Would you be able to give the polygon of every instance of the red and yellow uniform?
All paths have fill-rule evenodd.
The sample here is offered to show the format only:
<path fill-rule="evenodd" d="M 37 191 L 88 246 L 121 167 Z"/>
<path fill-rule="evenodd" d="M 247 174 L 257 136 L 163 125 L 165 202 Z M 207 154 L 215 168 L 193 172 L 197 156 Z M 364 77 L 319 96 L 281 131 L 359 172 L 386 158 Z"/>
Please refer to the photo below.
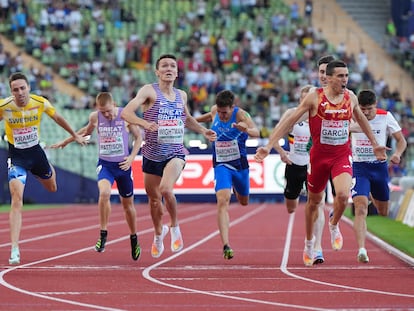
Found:
<path fill-rule="evenodd" d="M 323 88 L 317 90 L 319 97 L 317 114 L 309 119 L 309 123 L 313 146 L 310 151 L 310 164 L 308 168 L 308 189 L 315 193 L 319 193 L 325 189 L 329 176 L 333 178 L 343 173 L 349 173 L 352 177 L 352 162 L 349 133 L 350 122 L 352 118 L 352 106 L 349 91 L 345 90 L 342 101 L 338 104 L 334 104 L 329 101 L 324 93 Z"/>

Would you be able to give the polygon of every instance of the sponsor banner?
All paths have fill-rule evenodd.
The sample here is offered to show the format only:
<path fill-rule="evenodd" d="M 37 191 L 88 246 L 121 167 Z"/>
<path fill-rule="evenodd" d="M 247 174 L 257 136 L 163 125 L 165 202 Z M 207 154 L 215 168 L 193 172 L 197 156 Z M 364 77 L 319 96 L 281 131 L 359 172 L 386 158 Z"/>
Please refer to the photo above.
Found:
<path fill-rule="evenodd" d="M 176 183 L 174 189 L 175 194 L 214 194 L 214 171 L 212 165 L 212 155 L 187 155 L 185 168 Z M 279 154 L 271 154 L 261 163 L 257 163 L 254 159 L 252 154 L 248 156 L 250 171 L 250 194 L 282 194 L 284 186 L 284 177 L 285 163 L 281 162 Z M 142 156 L 137 156 L 132 165 L 134 184 L 134 194 L 140 195 L 145 194 L 142 169 Z M 119 194 L 115 182 L 112 190 L 112 194 Z"/>
<path fill-rule="evenodd" d="M 404 216 L 402 222 L 410 227 L 414 227 L 414 195 L 413 191 L 409 191 L 406 195 L 409 196 L 408 203 L 408 204 L 406 207 Z"/>

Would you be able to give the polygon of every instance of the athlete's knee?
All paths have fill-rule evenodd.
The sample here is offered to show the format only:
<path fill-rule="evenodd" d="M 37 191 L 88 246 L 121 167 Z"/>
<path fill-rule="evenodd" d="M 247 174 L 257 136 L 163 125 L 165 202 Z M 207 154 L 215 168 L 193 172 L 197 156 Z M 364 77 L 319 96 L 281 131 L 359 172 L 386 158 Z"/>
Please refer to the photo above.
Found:
<path fill-rule="evenodd" d="M 379 215 L 384 216 L 388 216 L 389 212 L 389 209 L 388 204 L 378 204 L 378 206 L 376 206 L 376 208 L 378 212 Z"/>
<path fill-rule="evenodd" d="M 149 198 L 149 205 L 151 209 L 158 209 L 162 210 L 162 203 L 161 199 L 157 198 Z"/>
<path fill-rule="evenodd" d="M 223 207 L 227 207 L 229 205 L 230 201 L 230 196 L 225 196 L 221 195 L 223 196 L 216 196 L 217 204 L 218 208 Z"/>
<path fill-rule="evenodd" d="M 356 203 L 355 205 L 354 203 L 355 216 L 359 216 L 366 217 L 368 213 L 368 206 L 366 204 L 360 203 Z"/>
<path fill-rule="evenodd" d="M 308 200 L 306 205 L 309 210 L 314 212 L 318 210 L 320 205 L 322 204 L 322 196 L 314 196 L 310 197 L 309 195 Z"/>
<path fill-rule="evenodd" d="M 249 196 L 245 196 L 239 195 L 238 198 L 239 203 L 243 206 L 247 206 L 249 203 Z"/>
<path fill-rule="evenodd" d="M 123 205 L 124 212 L 128 214 L 132 215 L 137 212 L 136 211 L 135 208 L 133 204 L 125 203 Z"/>
<path fill-rule="evenodd" d="M 54 183 L 46 184 L 45 187 L 49 192 L 57 192 L 58 187 L 57 186 L 56 182 L 52 182 Z"/>
<path fill-rule="evenodd" d="M 162 196 L 162 197 L 166 198 L 170 198 L 170 197 L 174 196 L 173 189 L 169 187 L 165 186 L 162 186 L 161 184 L 160 188 L 160 192 Z"/>
<path fill-rule="evenodd" d="M 388 209 L 376 209 L 378 210 L 378 214 L 381 216 L 388 216 L 389 212 Z"/>
<path fill-rule="evenodd" d="M 99 193 L 99 200 L 104 201 L 109 201 L 110 199 L 111 194 L 110 191 L 109 191 L 105 189 L 106 190 L 100 190 Z"/>
<path fill-rule="evenodd" d="M 349 193 L 344 191 L 340 191 L 336 192 L 335 200 L 336 200 L 341 203 L 345 205 L 346 205 L 349 199 Z"/>

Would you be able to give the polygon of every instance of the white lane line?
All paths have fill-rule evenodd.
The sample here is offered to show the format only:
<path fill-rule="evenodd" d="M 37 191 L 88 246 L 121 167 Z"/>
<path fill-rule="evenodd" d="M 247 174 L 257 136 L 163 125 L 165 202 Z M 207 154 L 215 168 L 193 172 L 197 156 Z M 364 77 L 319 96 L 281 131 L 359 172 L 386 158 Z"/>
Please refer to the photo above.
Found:
<path fill-rule="evenodd" d="M 403 297 L 414 298 L 414 295 L 385 291 L 357 287 L 342 285 L 334 283 L 325 282 L 304 277 L 293 273 L 289 271 L 287 267 L 288 263 L 288 259 L 290 250 L 290 242 L 292 238 L 292 234 L 295 215 L 295 213 L 290 214 L 287 232 L 286 235 L 286 240 L 280 270 L 287 275 L 293 278 L 298 279 L 305 281 L 322 285 L 329 286 L 362 292 L 379 294 L 384 295 L 396 296 Z M 312 267 L 307 268 L 312 270 Z"/>
<path fill-rule="evenodd" d="M 4 286 L 10 289 L 20 293 L 35 297 L 78 306 L 86 307 L 94 309 L 113 311 L 125 311 L 125 310 L 83 303 L 67 299 L 63 299 L 49 296 L 38 292 L 33 292 L 15 286 L 5 281 L 4 276 L 10 272 L 19 269 L 25 269 L 36 265 L 81 253 L 93 250 L 92 246 L 70 252 L 59 255 L 28 263 L 17 266 L 12 266 L 3 271 L 0 272 L 0 286 Z M 201 219 L 208 216 L 217 214 L 215 209 L 212 209 L 205 212 L 192 216 L 180 220 L 180 223 L 184 223 L 193 221 L 197 219 Z M 84 230 L 88 230 L 91 226 L 83 228 L 74 229 L 34 238 L 29 240 L 39 240 L 54 237 L 60 235 Z M 120 242 L 129 238 L 129 236 L 124 236 L 107 242 L 108 245 Z M 137 232 L 139 235 L 153 232 L 153 227 Z M 192 210 L 194 207 L 185 210 Z M 149 218 L 149 216 L 145 216 L 144 218 Z"/>
<path fill-rule="evenodd" d="M 219 234 L 218 229 L 197 242 L 187 247 L 182 251 L 171 256 L 148 267 L 143 270 L 142 274 L 144 278 L 154 283 L 183 291 L 205 295 L 218 297 L 228 299 L 241 301 L 261 304 L 264 305 L 280 306 L 292 308 L 300 308 L 306 310 L 325 311 L 330 309 L 309 307 L 309 306 L 282 303 L 256 299 L 240 297 L 222 293 L 221 291 L 206 291 L 180 286 L 166 282 L 151 276 L 151 271 L 154 270 L 163 264 L 169 262 L 178 257 L 205 243 Z M 266 208 L 268 204 L 261 204 L 260 206 L 238 218 L 230 223 L 230 227 L 240 223 L 254 216 Z"/>
<path fill-rule="evenodd" d="M 96 229 L 98 225 L 94 225 L 56 232 L 31 238 L 20 240 L 18 244 L 22 244 L 45 239 L 54 238 L 59 236 L 81 232 Z M 75 217 L 75 220 L 64 220 L 52 222 L 48 222 L 44 224 L 24 226 L 25 230 L 30 229 L 41 227 L 53 227 L 54 225 L 58 225 L 77 222 Z M 190 220 L 198 219 L 201 217 L 215 213 L 215 209 L 207 212 L 209 214 L 203 213 L 197 216 L 192 216 Z M 137 219 L 138 225 L 141 221 L 151 219 L 149 214 L 144 216 L 139 216 Z M 125 223 L 125 219 L 115 221 L 110 221 L 112 227 L 113 226 L 119 225 Z M 195 209 L 199 209 L 199 206 L 192 206 L 185 209 L 181 212 L 190 212 Z M 0 248 L 3 247 L 10 247 L 12 243 L 8 242 L 6 243 L 0 244 Z M 180 220 L 180 223 L 185 223 L 188 221 L 184 220 Z M 109 245 L 113 243 L 108 241 L 107 244 Z M 9 229 L 2 230 L 9 232 Z M 148 233 L 145 229 L 144 233 Z M 94 219 L 97 219 L 95 215 Z"/>
<path fill-rule="evenodd" d="M 73 255 L 87 251 L 91 251 L 91 246 L 86 248 L 80 249 L 72 252 L 56 256 L 33 262 L 10 268 L 1 272 L 0 273 L 0 285 L 4 286 L 14 291 L 31 296 L 35 297 L 54 301 L 63 303 L 95 309 L 113 311 L 123 311 L 125 310 L 115 308 L 111 308 L 103 306 L 97 305 L 78 302 L 66 299 L 56 298 L 58 297 L 53 297 L 38 293 L 26 290 L 12 285 L 4 280 L 4 275 L 12 271 L 19 269 L 46 262 Z"/>

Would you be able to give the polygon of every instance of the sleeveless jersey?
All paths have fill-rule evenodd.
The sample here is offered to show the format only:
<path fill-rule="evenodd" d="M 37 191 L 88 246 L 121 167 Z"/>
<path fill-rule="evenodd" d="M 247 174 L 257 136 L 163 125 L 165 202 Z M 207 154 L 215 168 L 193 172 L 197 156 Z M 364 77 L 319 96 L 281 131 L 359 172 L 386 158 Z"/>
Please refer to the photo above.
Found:
<path fill-rule="evenodd" d="M 31 94 L 30 95 L 28 104 L 24 107 L 16 106 L 13 95 L 0 101 L 0 116 L 5 122 L 5 132 L 9 143 L 13 145 L 17 149 L 24 149 L 32 147 L 39 144 L 40 136 L 40 127 L 43 111 L 52 118 L 55 113 L 55 109 L 47 99 L 43 97 Z"/>
<path fill-rule="evenodd" d="M 98 111 L 98 125 L 97 130 L 98 138 L 99 158 L 106 161 L 113 162 L 120 162 L 124 160 L 129 154 L 128 142 L 129 134 L 126 128 L 126 123 L 120 116 L 122 108 L 118 108 L 118 112 L 116 118 L 112 120 L 110 120 L 104 117 L 101 112 Z"/>
<path fill-rule="evenodd" d="M 247 156 L 247 152 L 245 143 L 248 137 L 248 134 L 240 131 L 231 125 L 237 122 L 236 116 L 239 109 L 239 107 L 235 107 L 230 119 L 226 122 L 220 120 L 218 114 L 214 117 L 212 128 L 217 134 L 217 140 L 213 144 L 213 167 L 223 164 L 229 165 L 238 170 L 248 168 Z"/>
<path fill-rule="evenodd" d="M 307 145 L 309 141 L 310 135 L 309 126 L 308 122 L 301 122 L 294 125 L 292 132 L 289 134 L 288 138 L 290 151 L 289 152 L 289 158 L 294 164 L 302 166 L 309 164 L 309 154 L 307 150 Z"/>
<path fill-rule="evenodd" d="M 369 121 L 374 135 L 379 145 L 386 145 L 387 137 L 392 134 L 396 132 L 401 131 L 401 128 L 391 113 L 381 109 L 377 109 L 376 115 L 373 119 Z M 375 155 L 370 141 L 367 136 L 363 133 L 351 133 L 353 162 L 376 162 L 378 161 Z"/>
<path fill-rule="evenodd" d="M 352 117 L 352 108 L 350 95 L 347 89 L 345 90 L 342 102 L 338 104 L 331 104 L 324 93 L 323 88 L 317 88 L 318 95 L 318 110 L 316 115 L 309 118 L 309 125 L 313 143 L 311 151 L 320 153 L 325 155 L 327 154 L 332 155 L 344 152 L 345 153 L 350 155 L 350 146 L 349 131 L 350 121 Z"/>
<path fill-rule="evenodd" d="M 171 101 L 165 97 L 159 88 L 158 82 L 152 85 L 156 93 L 156 99 L 154 103 L 143 115 L 145 120 L 149 122 L 156 122 L 159 126 L 158 131 L 152 132 L 145 129 L 145 143 L 142 148 L 142 155 L 148 159 L 157 162 L 165 161 L 177 155 L 185 155 L 186 151 L 183 144 L 186 118 L 183 101 L 177 88 L 174 88 L 175 96 L 175 100 Z"/>

